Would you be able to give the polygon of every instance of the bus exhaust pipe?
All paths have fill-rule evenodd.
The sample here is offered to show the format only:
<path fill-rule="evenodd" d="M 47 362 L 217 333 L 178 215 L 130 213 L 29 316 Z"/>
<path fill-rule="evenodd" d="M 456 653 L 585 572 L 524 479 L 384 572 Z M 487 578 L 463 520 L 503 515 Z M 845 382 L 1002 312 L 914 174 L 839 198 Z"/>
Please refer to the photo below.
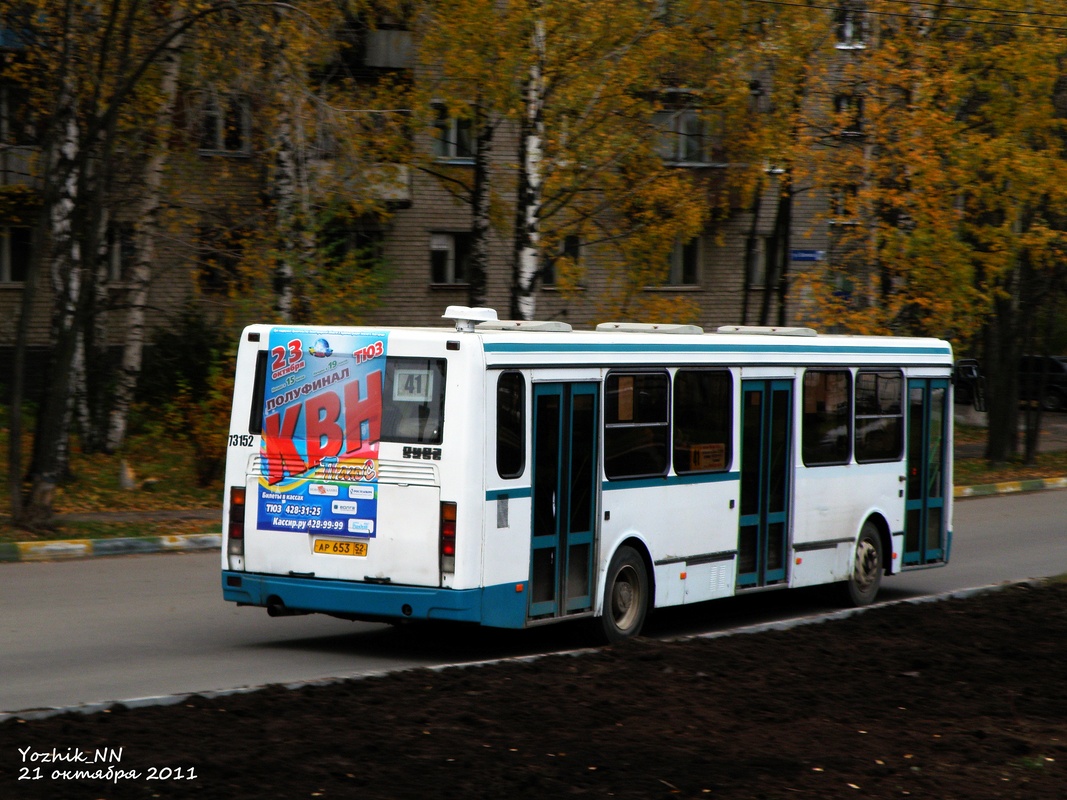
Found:
<path fill-rule="evenodd" d="M 267 607 L 267 612 L 270 617 L 284 617 L 306 615 L 311 612 L 293 609 L 288 608 L 280 598 L 276 597 L 272 597 L 268 600 Z"/>

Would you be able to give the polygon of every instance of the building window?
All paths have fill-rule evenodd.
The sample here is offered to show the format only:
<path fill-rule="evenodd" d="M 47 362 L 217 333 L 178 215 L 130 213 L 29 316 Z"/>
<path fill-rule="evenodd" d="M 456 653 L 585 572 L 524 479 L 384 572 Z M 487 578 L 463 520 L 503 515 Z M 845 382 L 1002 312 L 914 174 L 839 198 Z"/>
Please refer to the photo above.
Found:
<path fill-rule="evenodd" d="M 750 287 L 765 287 L 768 269 L 767 260 L 768 255 L 767 238 L 762 236 L 750 237 L 746 250 L 747 266 L 746 264 L 748 283 Z"/>
<path fill-rule="evenodd" d="M 474 155 L 471 120 L 449 116 L 448 109 L 441 105 L 436 105 L 436 112 L 433 153 L 436 158 L 442 160 L 468 162 L 473 161 Z"/>
<path fill-rule="evenodd" d="M 828 193 L 831 218 L 830 225 L 857 225 L 859 219 L 860 187 L 856 184 L 838 184 L 829 188 Z"/>
<path fill-rule="evenodd" d="M 854 3 L 845 3 L 835 11 L 836 45 L 837 49 L 862 49 L 866 46 L 867 32 L 866 28 L 867 22 L 865 12 Z"/>
<path fill-rule="evenodd" d="M 807 370 L 803 380 L 802 452 L 805 465 L 811 466 L 849 463 L 851 453 L 851 372 L 847 370 Z"/>
<path fill-rule="evenodd" d="M 109 281 L 118 282 L 129 279 L 132 274 L 136 256 L 134 225 L 126 223 L 108 226 L 107 235 L 107 273 Z"/>
<path fill-rule="evenodd" d="M 565 237 L 560 246 L 556 255 L 547 259 L 542 271 L 542 284 L 547 287 L 554 287 L 557 283 L 557 263 L 562 259 L 566 260 L 572 268 L 577 267 L 580 261 L 581 247 L 579 236 L 573 234 Z"/>
<path fill-rule="evenodd" d="M 836 126 L 841 136 L 860 136 L 863 132 L 863 97 L 852 94 L 839 94 L 834 97 L 834 109 L 837 120 Z"/>
<path fill-rule="evenodd" d="M 725 471 L 729 468 L 731 461 L 733 386 L 731 374 L 726 371 L 700 370 L 678 370 L 674 382 L 674 416 L 673 457 L 675 473 L 684 473 Z"/>
<path fill-rule="evenodd" d="M 690 109 L 657 112 L 654 117 L 654 122 L 658 132 L 657 153 L 666 162 L 676 164 L 703 164 L 709 161 L 709 145 L 707 127 L 705 121 L 697 110 Z"/>
<path fill-rule="evenodd" d="M 243 241 L 245 234 L 241 231 L 211 226 L 202 226 L 198 232 L 199 280 L 200 289 L 208 293 L 225 294 L 244 285 L 245 281 L 240 268 L 244 246 Z"/>
<path fill-rule="evenodd" d="M 606 381 L 605 430 L 605 473 L 610 480 L 666 475 L 669 459 L 669 379 L 666 373 L 619 374 L 610 374 Z"/>
<path fill-rule="evenodd" d="M 375 223 L 366 221 L 353 221 L 332 216 L 323 226 L 319 239 L 319 243 L 325 266 L 329 268 L 339 268 L 354 267 L 361 270 L 373 270 L 384 261 L 384 233 Z"/>
<path fill-rule="evenodd" d="M 431 279 L 434 284 L 465 284 L 468 279 L 472 245 L 472 235 L 468 233 L 432 233 L 431 238 Z"/>
<path fill-rule="evenodd" d="M 33 146 L 38 144 L 38 137 L 28 90 L 9 84 L 0 84 L 0 141 L 6 145 L 23 146 Z"/>
<path fill-rule="evenodd" d="M 25 281 L 29 270 L 32 253 L 32 229 L 28 227 L 12 226 L 0 226 L 0 283 L 20 283 Z"/>
<path fill-rule="evenodd" d="M 666 284 L 672 286 L 689 286 L 699 284 L 700 274 L 699 266 L 700 258 L 700 238 L 696 237 L 685 243 L 677 243 L 671 252 L 669 269 Z"/>
<path fill-rule="evenodd" d="M 242 95 L 219 95 L 205 92 L 199 94 L 197 106 L 196 131 L 199 151 L 204 154 L 247 155 L 251 153 L 251 110 L 248 98 Z"/>

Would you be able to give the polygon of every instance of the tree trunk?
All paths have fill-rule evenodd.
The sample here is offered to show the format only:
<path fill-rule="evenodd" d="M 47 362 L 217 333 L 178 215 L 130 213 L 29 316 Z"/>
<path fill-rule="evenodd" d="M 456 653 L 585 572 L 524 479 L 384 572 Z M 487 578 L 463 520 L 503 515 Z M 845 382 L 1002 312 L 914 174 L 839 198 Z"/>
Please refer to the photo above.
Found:
<path fill-rule="evenodd" d="M 1061 282 L 1059 270 L 1052 270 L 1038 275 L 1031 263 L 1026 264 L 1024 288 L 1026 305 L 1031 310 L 1025 315 L 1027 333 L 1022 337 L 1025 353 L 1043 356 L 1042 368 L 1037 377 L 1037 386 L 1029 387 L 1026 396 L 1034 399 L 1027 403 L 1024 412 L 1024 435 L 1023 464 L 1035 464 L 1039 450 L 1045 398 L 1048 387 L 1050 365 L 1047 357 L 1053 348 Z M 1026 377 L 1032 381 L 1035 377 L 1033 371 L 1029 371 Z"/>
<path fill-rule="evenodd" d="M 310 321 L 314 290 L 312 284 L 317 278 L 315 259 L 315 241 L 309 192 L 308 158 L 300 115 L 293 112 L 300 92 L 288 70 L 283 41 L 276 41 L 271 79 L 279 102 L 280 113 L 274 128 L 273 150 L 274 154 L 273 194 L 277 217 L 278 256 L 275 264 L 274 281 L 275 309 L 283 322 L 305 323 Z"/>
<path fill-rule="evenodd" d="M 490 169 L 491 165 L 492 143 L 495 125 L 481 105 L 475 105 L 476 144 L 472 198 L 472 247 L 468 278 L 468 302 L 471 307 L 479 307 L 487 305 L 487 277 L 490 259 L 489 248 L 491 181 Z"/>
<path fill-rule="evenodd" d="M 275 163 L 273 188 L 277 218 L 278 254 L 275 264 L 273 285 L 274 293 L 274 308 L 281 323 L 293 323 L 294 295 L 296 270 L 293 264 L 300 252 L 294 242 L 301 236 L 298 194 L 299 183 L 297 157 L 292 137 L 292 122 L 288 110 L 283 110 L 278 119 L 274 135 Z"/>
<path fill-rule="evenodd" d="M 786 280 L 786 264 L 788 260 L 789 230 L 791 223 L 791 208 L 792 190 L 788 173 L 783 173 L 780 182 L 775 217 L 774 233 L 768 248 L 767 257 L 767 268 L 759 322 L 761 326 L 771 325 L 771 312 L 774 299 L 779 297 L 779 318 L 784 314 L 783 302 L 781 295 L 781 287 Z"/>
<path fill-rule="evenodd" d="M 789 271 L 792 251 L 791 247 L 792 217 L 794 193 L 791 177 L 787 172 L 787 179 L 784 193 L 781 199 L 780 220 L 781 259 L 777 284 L 778 304 L 777 317 L 777 325 L 783 327 L 787 325 L 787 305 L 789 285 Z"/>
<path fill-rule="evenodd" d="M 51 523 L 55 491 L 62 476 L 63 454 L 69 422 L 72 368 L 74 364 L 81 321 L 88 292 L 75 224 L 80 178 L 77 162 L 79 155 L 79 140 L 72 99 L 68 97 L 58 130 L 57 144 L 49 160 L 50 172 L 56 182 L 50 194 L 56 199 L 48 206 L 52 248 L 50 256 L 52 287 L 56 300 L 53 321 L 52 341 L 53 349 L 45 381 L 45 392 L 38 416 L 35 434 L 30 495 L 19 522 L 29 527 L 48 527 Z"/>
<path fill-rule="evenodd" d="M 91 273 L 93 277 L 91 308 L 87 324 L 79 328 L 72 379 L 71 414 L 76 419 L 82 452 L 95 453 L 104 450 L 106 443 L 106 423 L 108 386 L 110 379 L 110 359 L 107 346 L 108 340 L 110 302 L 109 291 L 108 230 L 109 218 L 104 203 L 95 203 L 97 219 L 91 222 L 96 231 L 96 256 Z M 69 477 L 69 459 L 70 451 L 69 440 L 63 454 L 62 473 Z M 67 440 L 72 427 L 66 426 Z"/>
<path fill-rule="evenodd" d="M 24 501 L 23 490 L 24 478 L 22 452 L 22 408 L 25 398 L 25 379 L 26 357 L 29 340 L 29 327 L 44 261 L 45 217 L 42 213 L 34 230 L 32 256 L 24 283 L 16 331 L 12 373 L 10 377 L 11 387 L 9 422 L 8 474 L 8 491 L 12 524 L 24 525 Z"/>
<path fill-rule="evenodd" d="M 758 246 L 759 219 L 764 189 L 764 183 L 762 175 L 755 186 L 751 215 L 752 219 L 746 244 L 744 267 L 741 324 L 745 325 L 749 324 L 749 309 L 752 298 L 753 284 L 753 278 L 756 274 L 756 260 L 759 253 Z"/>
<path fill-rule="evenodd" d="M 126 319 L 126 336 L 109 419 L 105 451 L 113 454 L 123 445 L 127 429 L 128 415 L 141 370 L 146 330 L 145 324 L 148 293 L 155 253 L 160 197 L 164 171 L 168 156 L 171 125 L 178 90 L 182 36 L 176 36 L 168 45 L 162 57 L 161 102 L 156 114 L 153 129 L 155 136 L 153 149 L 146 162 L 139 210 L 134 226 L 134 262 L 129 280 L 128 307 Z M 181 16 L 177 4 L 172 12 L 171 25 Z"/>
<path fill-rule="evenodd" d="M 546 90 L 544 78 L 545 46 L 545 24 L 539 20 L 535 24 L 533 43 L 535 58 L 526 87 L 526 112 L 522 122 L 519 140 L 519 181 L 514 238 L 514 259 L 511 298 L 511 317 L 517 319 L 532 319 L 535 313 L 537 280 L 539 273 L 539 248 L 542 195 L 542 167 L 544 132 L 543 110 Z"/>
<path fill-rule="evenodd" d="M 1005 296 L 995 300 L 993 314 L 985 328 L 985 368 L 988 384 L 987 394 L 989 427 L 985 458 L 992 462 L 1003 462 L 1016 453 L 1018 446 L 1018 420 L 1019 414 L 1018 369 L 1020 350 L 1014 323 L 1015 301 L 1010 292 Z"/>

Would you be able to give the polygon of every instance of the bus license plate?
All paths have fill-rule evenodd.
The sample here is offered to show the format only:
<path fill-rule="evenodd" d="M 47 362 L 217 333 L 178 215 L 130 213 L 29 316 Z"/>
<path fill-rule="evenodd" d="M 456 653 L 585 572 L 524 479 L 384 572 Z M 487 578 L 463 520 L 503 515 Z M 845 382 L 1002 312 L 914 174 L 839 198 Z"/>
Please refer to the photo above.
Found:
<path fill-rule="evenodd" d="M 363 557 L 367 556 L 368 550 L 368 543 L 360 541 L 358 542 L 352 541 L 319 539 L 314 542 L 313 552 L 340 555 L 359 556 Z"/>

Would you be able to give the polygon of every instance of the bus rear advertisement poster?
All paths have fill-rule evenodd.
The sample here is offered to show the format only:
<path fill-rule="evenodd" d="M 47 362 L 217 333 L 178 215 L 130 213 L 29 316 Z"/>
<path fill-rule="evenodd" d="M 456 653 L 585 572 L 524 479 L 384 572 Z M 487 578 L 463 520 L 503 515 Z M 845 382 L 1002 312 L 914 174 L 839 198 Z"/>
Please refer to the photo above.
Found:
<path fill-rule="evenodd" d="M 261 529 L 374 537 L 377 516 L 378 445 L 382 413 L 382 395 L 387 333 L 310 332 L 276 327 L 270 332 L 268 368 L 265 381 L 263 410 L 264 430 L 257 503 Z"/>

